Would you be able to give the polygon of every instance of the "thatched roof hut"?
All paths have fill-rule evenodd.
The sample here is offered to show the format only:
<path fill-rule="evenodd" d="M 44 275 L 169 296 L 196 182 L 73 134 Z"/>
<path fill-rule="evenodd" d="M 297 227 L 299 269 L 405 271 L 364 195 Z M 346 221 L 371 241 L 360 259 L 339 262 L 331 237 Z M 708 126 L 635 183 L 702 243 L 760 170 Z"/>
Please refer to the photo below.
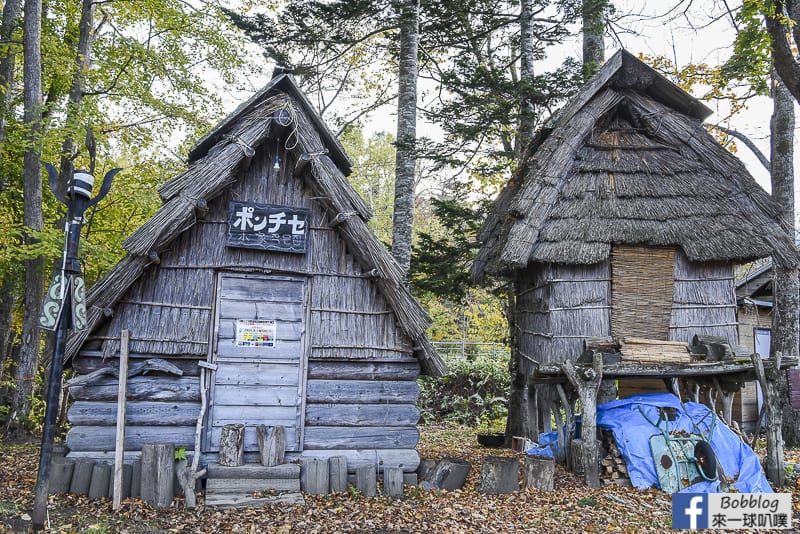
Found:
<path fill-rule="evenodd" d="M 409 474 L 417 468 L 417 374 L 442 375 L 445 366 L 424 334 L 431 320 L 403 284 L 403 274 L 394 259 L 366 225 L 372 213 L 346 179 L 351 165 L 343 149 L 288 74 L 280 75 L 200 140 L 190 152 L 188 169 L 159 188 L 164 205 L 123 243 L 129 253 L 88 291 L 89 328 L 70 337 L 67 350 L 80 384 L 69 388 L 75 401 L 68 415 L 73 426 L 66 439 L 72 455 L 104 459 L 113 448 L 117 382 L 113 370 L 119 363 L 124 330 L 130 331 L 128 351 L 133 366 L 164 359 L 175 373 L 152 372 L 147 377 L 135 376 L 128 383 L 128 412 L 125 448 L 132 456 L 148 441 L 169 441 L 203 453 L 203 463 L 215 459 L 222 428 L 229 423 L 245 424 L 244 448 L 250 459 L 257 451 L 256 426 L 285 427 L 287 455 L 321 457 L 346 456 L 350 470 L 365 462 L 400 467 Z"/>
<path fill-rule="evenodd" d="M 498 198 L 480 234 L 482 245 L 472 271 L 478 279 L 487 273 L 500 274 L 524 268 L 531 262 L 593 265 L 609 257 L 612 244 L 624 243 L 680 247 L 691 261 L 724 261 L 744 262 L 771 255 L 780 263 L 798 263 L 795 247 L 775 219 L 778 212 L 770 196 L 753 179 L 743 164 L 712 137 L 701 123 L 712 111 L 624 50 L 614 55 L 588 84 L 553 117 L 531 143 L 526 160 Z"/>
<path fill-rule="evenodd" d="M 508 277 L 515 283 L 514 348 L 524 371 L 533 375 L 538 364 L 578 359 L 589 337 L 642 338 L 662 342 L 689 343 L 694 335 L 717 336 L 734 345 L 738 344 L 733 265 L 767 256 L 784 265 L 795 265 L 800 261 L 792 239 L 781 229 L 774 201 L 755 181 L 742 163 L 707 132 L 702 122 L 712 111 L 626 51 L 620 51 L 545 125 L 528 146 L 522 165 L 499 195 L 478 236 L 481 246 L 471 272 L 477 280 L 489 274 Z M 549 406 L 557 397 L 551 392 L 545 395 L 540 422 L 550 423 Z M 643 382 L 630 389 L 621 388 L 619 396 L 641 390 Z M 651 387 L 666 389 L 660 378 Z"/>
<path fill-rule="evenodd" d="M 352 187 L 345 176 L 351 172 L 351 164 L 342 147 L 288 74 L 281 74 L 226 118 L 214 129 L 198 141 L 190 151 L 188 170 L 165 183 L 159 190 L 164 204 L 155 215 L 123 242 L 128 254 L 87 292 L 87 304 L 90 318 L 88 328 L 70 338 L 67 351 L 67 360 L 74 356 L 86 340 L 104 323 L 115 304 L 147 268 L 159 262 L 159 254 L 168 248 L 176 237 L 196 224 L 208 203 L 238 180 L 238 175 L 251 161 L 243 147 L 256 147 L 274 136 L 276 112 L 288 113 L 295 128 L 290 134 L 293 146 L 288 152 L 296 163 L 311 170 L 305 175 L 316 199 L 333 219 L 338 214 L 346 214 L 346 218 L 336 229 L 365 272 L 375 272 L 374 278 L 403 328 L 414 341 L 414 350 L 425 372 L 438 376 L 445 368 L 424 334 L 431 320 L 402 283 L 403 276 L 398 265 L 366 224 L 372 215 L 370 208 Z M 198 329 L 205 329 L 208 323 L 196 325 Z M 237 270 L 247 269 L 247 265 L 238 265 Z"/>

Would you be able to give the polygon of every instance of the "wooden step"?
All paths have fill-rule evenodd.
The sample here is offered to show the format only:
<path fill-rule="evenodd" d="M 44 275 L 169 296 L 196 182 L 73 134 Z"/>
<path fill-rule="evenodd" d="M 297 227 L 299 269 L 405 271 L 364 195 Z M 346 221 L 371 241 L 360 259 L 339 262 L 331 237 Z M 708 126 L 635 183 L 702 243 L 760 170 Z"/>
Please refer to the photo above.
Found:
<path fill-rule="evenodd" d="M 268 505 L 286 505 L 305 504 L 302 494 L 298 492 L 290 492 L 278 495 L 262 497 L 257 497 L 247 494 L 222 493 L 206 495 L 205 503 L 206 507 L 212 507 L 220 509 L 235 508 L 248 508 L 246 507 L 259 508 Z"/>
<path fill-rule="evenodd" d="M 272 504 L 291 504 L 304 503 L 300 490 L 300 464 L 283 464 L 269 468 L 259 464 L 248 464 L 234 467 L 222 466 L 212 461 L 207 467 L 206 496 L 206 506 L 218 508 L 234 508 L 257 507 Z M 253 495 L 259 492 L 283 492 L 279 494 L 257 497 Z"/>
<path fill-rule="evenodd" d="M 206 489 L 207 494 L 212 493 L 249 493 L 273 490 L 276 491 L 300 491 L 300 479 L 280 479 L 276 478 L 262 479 L 209 478 L 207 478 Z"/>
<path fill-rule="evenodd" d="M 245 464 L 241 466 L 232 467 L 219 465 L 218 463 L 209 463 L 207 467 L 207 479 L 214 479 L 299 479 L 300 475 L 300 465 L 287 463 L 272 467 L 266 467 L 260 464 Z"/>

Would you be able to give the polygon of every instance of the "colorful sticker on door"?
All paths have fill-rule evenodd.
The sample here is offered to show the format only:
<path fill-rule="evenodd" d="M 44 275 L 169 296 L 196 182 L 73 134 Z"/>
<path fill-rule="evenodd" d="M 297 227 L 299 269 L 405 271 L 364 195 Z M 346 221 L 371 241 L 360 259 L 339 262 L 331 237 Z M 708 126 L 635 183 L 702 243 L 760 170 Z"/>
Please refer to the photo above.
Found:
<path fill-rule="evenodd" d="M 236 345 L 244 347 L 274 347 L 276 336 L 276 321 L 272 320 L 246 320 L 240 319 L 236 321 Z"/>

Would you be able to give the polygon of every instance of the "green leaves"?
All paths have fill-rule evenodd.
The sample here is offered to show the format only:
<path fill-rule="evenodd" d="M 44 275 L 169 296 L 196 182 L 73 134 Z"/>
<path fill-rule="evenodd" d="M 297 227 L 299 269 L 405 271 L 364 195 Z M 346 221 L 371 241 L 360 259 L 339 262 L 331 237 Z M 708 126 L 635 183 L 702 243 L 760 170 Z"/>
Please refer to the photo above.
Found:
<path fill-rule="evenodd" d="M 771 55 L 772 43 L 764 25 L 764 13 L 774 13 L 774 3 L 768 0 L 745 0 L 735 17 L 738 25 L 738 30 L 734 45 L 734 51 L 730 59 L 723 65 L 722 70 L 723 79 L 727 82 L 735 80 L 746 80 L 757 94 L 769 94 L 769 83 L 772 66 L 772 59 Z"/>

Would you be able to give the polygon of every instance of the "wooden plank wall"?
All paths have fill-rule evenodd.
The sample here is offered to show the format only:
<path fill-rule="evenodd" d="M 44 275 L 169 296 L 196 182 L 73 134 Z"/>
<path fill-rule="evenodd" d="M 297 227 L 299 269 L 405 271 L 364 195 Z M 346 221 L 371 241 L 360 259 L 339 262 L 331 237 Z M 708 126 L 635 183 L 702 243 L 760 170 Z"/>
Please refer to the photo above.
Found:
<path fill-rule="evenodd" d="M 164 357 L 188 370 L 182 378 L 160 375 L 133 378 L 130 383 L 129 407 L 131 431 L 125 445 L 129 453 L 148 440 L 158 441 L 167 438 L 192 450 L 195 429 L 191 419 L 199 409 L 199 374 L 195 360 L 206 358 L 211 329 L 215 274 L 220 271 L 308 276 L 310 300 L 306 408 L 303 418 L 303 455 L 321 457 L 346 455 L 351 469 L 363 463 L 376 462 L 413 472 L 419 463 L 416 401 L 419 391 L 415 380 L 420 371 L 410 340 L 398 328 L 394 317 L 373 281 L 353 259 L 329 222 L 333 215 L 322 212 L 308 187 L 293 177 L 294 160 L 282 150 L 280 171 L 273 170 L 275 142 L 269 141 L 259 148 L 243 178 L 210 204 L 208 213 L 160 253 L 160 265 L 152 265 L 122 298 L 106 328 L 93 336 L 93 342 L 103 343 L 102 352 L 84 350 L 74 362 L 77 372 L 90 372 L 108 363 L 116 366 L 121 328 L 131 330 L 133 358 Z M 306 255 L 269 252 L 225 247 L 227 204 L 230 199 L 309 208 L 311 212 L 310 248 Z M 68 417 L 73 427 L 67 440 L 76 455 L 103 456 L 103 450 L 113 450 L 114 413 L 108 405 L 117 380 L 109 378 L 71 392 L 76 402 Z"/>

